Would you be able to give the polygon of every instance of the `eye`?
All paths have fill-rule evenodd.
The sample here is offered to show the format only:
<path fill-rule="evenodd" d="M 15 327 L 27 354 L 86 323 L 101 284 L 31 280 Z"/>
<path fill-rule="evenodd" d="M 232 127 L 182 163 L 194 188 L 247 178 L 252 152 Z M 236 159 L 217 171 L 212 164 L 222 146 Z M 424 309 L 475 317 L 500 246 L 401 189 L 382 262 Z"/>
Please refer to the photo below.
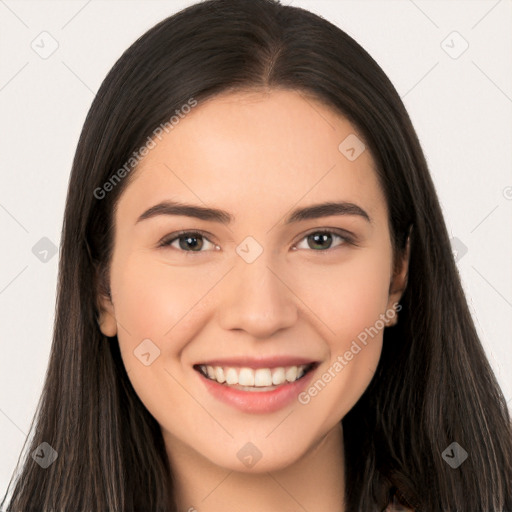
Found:
<path fill-rule="evenodd" d="M 172 234 L 165 238 L 160 242 L 159 247 L 172 247 L 182 252 L 205 252 L 208 248 L 208 244 L 210 244 L 210 250 L 220 250 L 219 246 L 209 240 L 204 232 L 198 231 L 182 231 Z M 300 249 L 312 249 L 316 252 L 325 252 L 325 251 L 347 243 L 355 245 L 353 239 L 347 234 L 338 234 L 331 230 L 317 230 L 310 233 L 302 238 L 308 245 L 308 247 L 301 247 L 297 245 L 293 247 L 293 250 Z M 333 247 L 333 239 L 338 239 L 339 243 Z"/>
<path fill-rule="evenodd" d="M 205 234 L 199 231 L 183 231 L 171 234 L 171 235 L 160 242 L 159 247 L 164 247 L 168 246 L 173 247 L 184 252 L 205 252 L 201 250 L 206 245 L 207 249 L 209 243 L 214 250 L 219 250 L 218 246 L 210 241 L 205 235 Z"/>
<path fill-rule="evenodd" d="M 338 234 L 330 230 L 317 230 L 310 233 L 300 240 L 304 240 L 308 247 L 301 247 L 298 245 L 293 248 L 306 249 L 310 248 L 318 252 L 324 252 L 329 249 L 342 245 L 346 243 L 353 244 L 353 240 L 347 235 Z M 332 247 L 333 240 L 334 238 L 340 241 L 336 246 Z"/>

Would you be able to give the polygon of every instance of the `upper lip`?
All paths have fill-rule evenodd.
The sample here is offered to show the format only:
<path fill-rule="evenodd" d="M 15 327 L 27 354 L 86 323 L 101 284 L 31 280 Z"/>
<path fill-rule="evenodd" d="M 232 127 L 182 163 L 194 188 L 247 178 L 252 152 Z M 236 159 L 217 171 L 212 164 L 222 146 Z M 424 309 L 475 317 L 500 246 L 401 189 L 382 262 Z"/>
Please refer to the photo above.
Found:
<path fill-rule="evenodd" d="M 271 356 L 269 357 L 235 357 L 210 359 L 199 362 L 197 365 L 228 367 L 243 367 L 255 369 L 262 368 L 273 368 L 291 366 L 297 366 L 310 364 L 316 362 L 315 360 L 302 357 L 292 356 Z"/>

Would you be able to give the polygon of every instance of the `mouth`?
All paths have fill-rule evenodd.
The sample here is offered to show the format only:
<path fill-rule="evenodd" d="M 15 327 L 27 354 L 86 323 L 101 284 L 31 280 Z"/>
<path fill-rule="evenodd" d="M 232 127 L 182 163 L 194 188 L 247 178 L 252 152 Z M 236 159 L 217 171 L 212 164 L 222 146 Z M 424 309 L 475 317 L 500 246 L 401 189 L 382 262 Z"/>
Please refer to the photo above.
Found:
<path fill-rule="evenodd" d="M 245 413 L 256 413 L 265 414 L 281 410 L 285 407 L 293 404 L 299 395 L 307 386 L 314 374 L 314 370 L 319 366 L 318 362 L 293 361 L 287 360 L 285 366 L 284 361 L 278 362 L 264 363 L 271 366 L 262 366 L 264 362 L 253 363 L 254 368 L 250 367 L 248 362 L 244 362 L 247 366 L 239 366 L 234 362 L 225 363 L 220 361 L 193 365 L 193 367 L 206 390 L 214 399 L 237 409 Z"/>
<path fill-rule="evenodd" d="M 318 365 L 315 361 L 307 364 L 294 365 L 290 366 L 282 366 L 271 368 L 258 368 L 227 366 L 214 366 L 206 364 L 200 364 L 194 365 L 194 369 L 207 379 L 224 386 L 239 390 L 251 392 L 263 392 L 272 391 L 281 386 L 293 383 L 303 378 Z"/>

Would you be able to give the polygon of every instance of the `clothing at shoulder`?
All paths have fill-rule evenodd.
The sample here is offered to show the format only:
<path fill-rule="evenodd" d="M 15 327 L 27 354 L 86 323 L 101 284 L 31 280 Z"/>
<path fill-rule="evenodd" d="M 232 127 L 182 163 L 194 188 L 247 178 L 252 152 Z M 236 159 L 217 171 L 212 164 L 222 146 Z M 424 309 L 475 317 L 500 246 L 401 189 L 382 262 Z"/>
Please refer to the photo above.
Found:
<path fill-rule="evenodd" d="M 415 511 L 411 508 L 406 507 L 400 504 L 398 500 L 395 495 L 392 500 L 389 504 L 384 511 L 385 512 L 413 512 Z"/>
<path fill-rule="evenodd" d="M 384 511 L 385 512 L 414 512 L 414 510 L 410 508 L 405 507 L 399 504 L 394 504 L 392 503 L 388 505 Z"/>

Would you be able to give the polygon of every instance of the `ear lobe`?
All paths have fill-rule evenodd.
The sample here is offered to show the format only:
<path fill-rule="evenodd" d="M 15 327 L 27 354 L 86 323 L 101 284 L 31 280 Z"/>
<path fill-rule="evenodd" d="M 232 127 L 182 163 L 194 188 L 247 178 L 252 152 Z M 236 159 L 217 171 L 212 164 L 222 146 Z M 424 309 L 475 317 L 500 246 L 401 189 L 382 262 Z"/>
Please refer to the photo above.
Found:
<path fill-rule="evenodd" d="M 399 302 L 407 286 L 410 254 L 410 235 L 407 240 L 406 247 L 402 259 L 396 266 L 390 283 L 388 303 L 388 309 L 392 309 L 394 304 Z M 395 315 L 388 325 L 395 325 L 398 320 L 398 315 Z"/>
<path fill-rule="evenodd" d="M 98 299 L 99 304 L 99 308 L 98 324 L 101 331 L 105 336 L 110 337 L 114 337 L 117 333 L 117 325 L 114 308 L 112 301 L 110 297 L 103 294 Z"/>
<path fill-rule="evenodd" d="M 112 301 L 111 292 L 107 284 L 107 277 L 104 272 L 97 272 L 96 273 L 96 304 L 98 312 L 97 322 L 102 333 L 108 337 L 114 337 L 117 333 L 117 324 L 115 314 L 114 306 Z"/>

